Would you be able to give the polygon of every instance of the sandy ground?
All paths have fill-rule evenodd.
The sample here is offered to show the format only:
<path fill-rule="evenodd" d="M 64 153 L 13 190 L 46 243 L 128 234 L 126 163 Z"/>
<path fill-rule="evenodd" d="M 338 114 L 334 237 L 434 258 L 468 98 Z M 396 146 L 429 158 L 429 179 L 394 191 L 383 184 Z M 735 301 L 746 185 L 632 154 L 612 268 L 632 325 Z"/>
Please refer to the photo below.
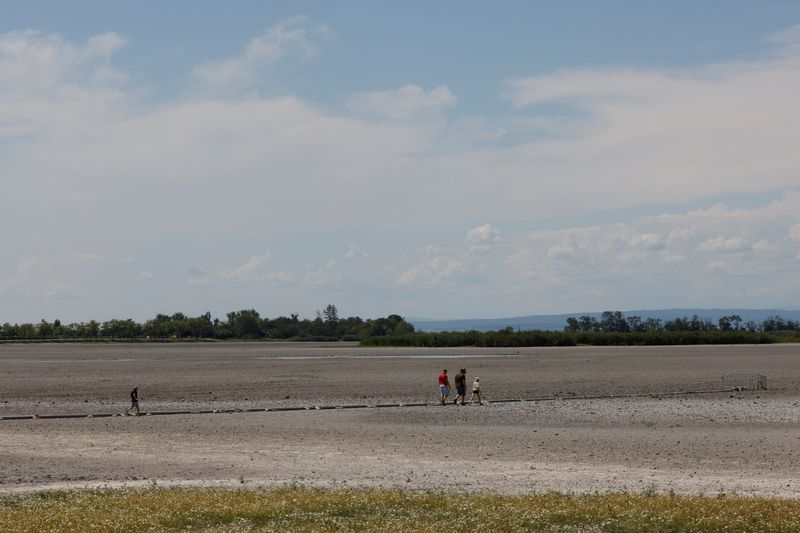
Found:
<path fill-rule="evenodd" d="M 466 366 L 469 378 L 480 375 L 488 400 L 511 397 L 561 397 L 551 401 L 368 409 L 39 420 L 0 420 L 0 493 L 51 487 L 170 485 L 272 486 L 293 483 L 318 486 L 391 487 L 421 490 L 525 492 L 538 491 L 650 490 L 716 494 L 720 492 L 800 497 L 800 345 L 695 347 L 512 349 L 367 349 L 349 345 L 273 344 L 230 344 L 120 345 L 0 345 L 0 415 L 122 412 L 131 386 L 139 384 L 143 410 L 257 408 L 297 405 L 435 401 L 437 371 Z M 757 372 L 768 376 L 768 391 L 672 396 L 671 391 L 718 388 L 723 373 Z M 584 400 L 568 398 L 585 394 L 645 394 L 651 396 Z"/>

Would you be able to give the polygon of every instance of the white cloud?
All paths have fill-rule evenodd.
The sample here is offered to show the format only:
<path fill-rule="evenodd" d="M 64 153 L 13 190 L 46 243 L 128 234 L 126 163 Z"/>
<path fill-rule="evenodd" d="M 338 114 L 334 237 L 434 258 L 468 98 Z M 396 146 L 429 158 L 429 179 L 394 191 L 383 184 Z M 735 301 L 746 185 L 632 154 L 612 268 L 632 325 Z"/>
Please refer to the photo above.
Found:
<path fill-rule="evenodd" d="M 789 231 L 788 238 L 793 241 L 800 241 L 800 224 L 795 224 L 790 227 Z"/>
<path fill-rule="evenodd" d="M 530 144 L 525 150 L 540 175 L 552 174 L 567 182 L 578 180 L 582 194 L 594 196 L 594 205 L 629 205 L 641 202 L 679 202 L 722 194 L 744 194 L 795 187 L 800 181 L 797 170 L 800 160 L 800 153 L 792 149 L 800 116 L 800 107 L 784 105 L 800 90 L 799 49 L 787 49 L 785 41 L 779 49 L 785 53 L 758 60 L 702 66 L 690 70 L 640 69 L 626 68 L 568 70 L 510 81 L 510 100 L 522 111 L 538 113 L 543 105 L 554 101 L 573 106 L 581 111 L 576 122 L 583 125 L 566 138 L 554 141 Z"/>
<path fill-rule="evenodd" d="M 718 272 L 729 272 L 730 268 L 729 264 L 723 261 L 714 260 L 716 261 L 711 261 L 706 264 L 705 267 L 706 270 L 713 273 Z"/>
<path fill-rule="evenodd" d="M 583 100 L 585 105 L 592 106 L 610 99 L 622 99 L 634 103 L 643 103 L 654 100 L 680 85 L 680 79 L 672 78 L 666 73 L 655 70 L 608 69 L 606 70 L 562 70 L 551 74 L 528 78 L 510 80 L 508 84 L 511 89 L 510 97 L 515 106 L 520 108 L 544 103 L 555 100 Z"/>
<path fill-rule="evenodd" d="M 271 250 L 268 250 L 261 255 L 253 256 L 244 263 L 238 267 L 229 272 L 231 279 L 239 280 L 253 277 L 255 275 L 268 263 L 271 258 L 272 254 Z"/>
<path fill-rule="evenodd" d="M 716 253 L 726 253 L 742 251 L 748 246 L 741 238 L 735 237 L 727 238 L 720 236 L 703 241 L 697 245 L 697 250 L 701 252 Z"/>
<path fill-rule="evenodd" d="M 288 285 L 294 281 L 295 277 L 291 272 L 281 271 L 277 271 L 269 274 L 267 280 L 274 283 L 284 286 Z"/>
<path fill-rule="evenodd" d="M 583 264 L 588 259 L 585 254 L 591 246 L 599 244 L 599 240 L 591 243 L 591 239 L 586 239 L 585 235 L 593 229 L 590 228 L 570 228 L 565 230 L 547 231 L 539 231 L 533 232 L 527 237 L 531 247 L 541 247 L 545 252 L 543 258 L 560 268 L 569 263 L 576 265 Z M 541 257 L 540 253 L 532 250 L 536 256 Z M 612 232 L 608 232 L 605 237 L 611 236 Z M 612 233 L 617 235 L 618 231 Z"/>
<path fill-rule="evenodd" d="M 206 291 L 219 290 L 229 291 L 236 287 L 243 289 L 261 289 L 290 286 L 295 278 L 292 274 L 272 265 L 272 249 L 250 257 L 238 266 L 208 267 L 192 264 L 177 269 L 173 271 L 180 276 L 188 278 L 185 284 L 188 287 L 203 287 Z"/>
<path fill-rule="evenodd" d="M 189 264 L 175 269 L 175 274 L 188 277 L 201 276 L 208 274 L 207 270 L 199 265 L 195 264 Z"/>
<path fill-rule="evenodd" d="M 546 254 L 546 259 L 556 260 L 571 259 L 579 256 L 579 254 L 575 247 L 569 244 L 557 244 L 548 248 Z"/>
<path fill-rule="evenodd" d="M 353 111 L 391 120 L 400 120 L 415 117 L 429 118 L 438 116 L 445 109 L 453 106 L 457 103 L 457 98 L 446 85 L 442 85 L 426 92 L 422 87 L 415 85 L 407 85 L 398 89 L 360 93 L 351 96 L 348 102 L 348 107 Z"/>
<path fill-rule="evenodd" d="M 760 256 L 775 256 L 780 255 L 781 251 L 781 246 L 772 243 L 766 239 L 761 239 L 754 243 L 752 247 L 756 254 Z"/>
<path fill-rule="evenodd" d="M 667 250 L 663 250 L 660 252 L 660 256 L 663 261 L 670 263 L 678 263 L 684 261 L 686 258 L 686 256 L 681 254 L 676 254 L 672 253 Z"/>
<path fill-rule="evenodd" d="M 345 251 L 344 256 L 347 259 L 366 259 L 371 257 L 371 254 L 365 251 L 355 244 L 350 244 Z"/>
<path fill-rule="evenodd" d="M 80 56 L 79 48 L 71 43 L 65 43 L 56 36 L 32 31 L 6 33 L 0 36 L 0 91 L 5 92 L 27 93 L 40 89 L 52 87 L 69 68 L 75 65 Z"/>
<path fill-rule="evenodd" d="M 83 52 L 84 57 L 88 59 L 108 59 L 126 44 L 126 40 L 117 34 L 110 32 L 102 34 L 89 38 Z"/>
<path fill-rule="evenodd" d="M 423 259 L 421 263 L 413 266 L 401 274 L 396 280 L 396 284 L 401 286 L 413 283 L 422 283 L 428 285 L 435 285 L 452 278 L 464 269 L 465 265 L 462 261 L 454 257 L 438 256 Z"/>
<path fill-rule="evenodd" d="M 62 283 L 58 280 L 51 280 L 50 285 L 45 296 L 47 300 L 74 300 L 78 298 L 81 293 L 80 289 L 76 287 Z"/>
<path fill-rule="evenodd" d="M 330 260 L 324 267 L 312 270 L 306 273 L 302 281 L 303 286 L 311 288 L 322 288 L 337 285 L 341 282 L 344 274 L 339 270 L 335 261 Z"/>
<path fill-rule="evenodd" d="M 33 272 L 43 270 L 48 270 L 41 256 L 32 256 L 24 257 L 18 261 L 17 274 L 20 277 L 27 277 Z"/>
<path fill-rule="evenodd" d="M 485 244 L 498 242 L 501 238 L 501 232 L 489 224 L 484 224 L 484 225 L 474 228 L 467 233 L 466 238 L 466 242 L 470 244 Z"/>
<path fill-rule="evenodd" d="M 798 196 L 791 192 L 765 206 L 748 209 L 731 209 L 722 204 L 691 212 L 648 216 L 630 222 L 550 230 L 520 231 L 503 235 L 503 247 L 496 248 L 490 256 L 480 257 L 470 253 L 469 243 L 440 244 L 429 248 L 416 259 L 409 259 L 395 283 L 406 288 L 425 287 L 440 295 L 445 289 L 450 305 L 467 305 L 478 290 L 480 302 L 499 301 L 529 311 L 541 302 L 541 311 L 604 308 L 629 309 L 647 307 L 690 305 L 768 306 L 766 295 L 775 293 L 765 290 L 760 297 L 747 290 L 747 286 L 776 287 L 781 284 L 798 285 L 786 277 L 797 268 L 791 263 L 800 251 L 800 243 L 784 238 L 787 217 L 798 205 Z M 727 254 L 723 259 L 709 259 L 708 253 Z M 755 235 L 772 235 L 776 240 L 754 239 Z M 800 208 L 790 216 L 795 220 L 800 219 Z M 498 307 L 498 316 L 509 315 L 508 311 Z M 399 263 L 398 257 L 384 260 Z"/>
<path fill-rule="evenodd" d="M 790 142 L 797 122 L 775 91 L 800 89 L 798 77 L 785 58 L 707 68 L 712 72 L 721 68 L 725 75 L 709 76 L 664 72 L 686 91 L 678 94 L 656 88 L 662 79 L 644 71 L 635 74 L 651 84 L 658 97 L 645 104 L 607 97 L 608 86 L 601 82 L 590 112 L 568 137 L 538 139 L 515 145 L 456 151 L 440 137 L 442 130 L 411 122 L 367 121 L 321 110 L 294 97 L 171 102 L 154 108 L 131 106 L 124 92 L 99 90 L 89 83 L 69 84 L 64 80 L 76 78 L 68 62 L 39 60 L 46 77 L 60 80 L 46 96 L 36 97 L 29 92 L 0 104 L 0 135 L 13 135 L 15 150 L 0 154 L 0 165 L 17 178 L 6 192 L 17 197 L 39 197 L 37 205 L 11 206 L 4 219 L 13 220 L 28 216 L 77 234 L 97 232 L 101 241 L 125 230 L 132 239 L 166 238 L 200 230 L 209 239 L 222 239 L 225 225 L 247 232 L 257 224 L 268 229 L 291 219 L 298 229 L 318 228 L 321 220 L 351 228 L 374 215 L 372 206 L 381 203 L 383 220 L 402 220 L 418 229 L 440 222 L 441 205 L 447 205 L 451 221 L 471 227 L 476 220 L 501 219 L 523 220 L 531 214 L 562 217 L 654 202 L 693 201 L 713 194 L 787 189 L 797 185 L 800 154 Z M 448 88 L 439 91 L 411 90 L 409 109 L 435 109 L 454 102 Z M 39 34 L 14 37 L 32 47 L 62 40 Z M 304 198 L 303 202 L 275 202 L 268 211 L 261 208 L 263 198 Z M 221 209 L 228 224 L 215 224 L 205 213 Z M 38 76 L 27 70 L 23 86 L 33 83 Z M 80 45 L 50 46 L 48 54 Z M 579 80 L 607 75 L 588 70 Z M 155 216 L 142 217 L 141 206 L 147 205 Z M 569 201 L 564 201 L 563 184 L 570 183 Z M 131 200 L 123 206 L 112 200 L 122 195 Z M 192 202 L 175 202 L 190 191 Z M 336 207 L 345 202 L 351 207 L 344 214 Z M 717 88 L 720 96 L 711 98 L 708 91 Z M 704 108 L 707 100 L 714 101 L 708 114 Z M 156 198 L 149 192 L 155 186 L 160 192 Z M 580 90 L 593 91 L 591 82 Z M 95 220 L 108 221 L 100 229 Z M 15 63 L 28 64 L 21 55 Z"/>
<path fill-rule="evenodd" d="M 687 240 L 696 233 L 697 228 L 693 226 L 690 227 L 679 227 L 671 229 L 668 234 L 667 239 L 667 243 L 671 244 L 675 242 Z"/>
<path fill-rule="evenodd" d="M 0 35 L 0 173 L 4 197 L 16 199 L 2 206 L 0 224 L 12 228 L 0 266 L 0 290 L 6 299 L 23 295 L 41 306 L 53 279 L 81 291 L 82 302 L 91 297 L 91 286 L 150 271 L 158 276 L 152 285 L 171 290 L 154 257 L 170 255 L 170 265 L 186 264 L 188 251 L 174 244 L 195 236 L 206 248 L 229 244 L 245 257 L 251 242 L 280 242 L 287 232 L 310 237 L 301 261 L 327 266 L 307 268 L 260 253 L 233 267 L 221 257 L 204 257 L 202 269 L 176 272 L 204 285 L 201 297 L 227 302 L 229 293 L 241 290 L 243 302 L 251 289 L 370 286 L 387 306 L 402 300 L 427 308 L 451 302 L 461 309 L 495 305 L 500 314 L 518 310 L 583 309 L 650 298 L 685 306 L 697 301 L 752 304 L 730 279 L 719 281 L 720 291 L 705 283 L 706 253 L 727 251 L 737 274 L 757 276 L 756 262 L 775 279 L 750 279 L 766 291 L 782 281 L 788 288 L 779 294 L 799 294 L 792 276 L 800 249 L 800 151 L 795 147 L 800 107 L 788 105 L 800 90 L 799 53 L 790 34 L 766 57 L 687 70 L 585 69 L 523 79 L 511 85 L 518 115 L 507 127 L 515 133 L 501 145 L 477 135 L 467 149 L 452 140 L 443 112 L 458 101 L 447 85 L 427 90 L 417 86 L 354 96 L 349 110 L 325 109 L 296 97 L 197 98 L 147 104 L 136 97 L 138 89 L 119 86 L 127 76 L 108 65 L 125 40 L 111 33 L 79 43 L 36 31 Z M 197 68 L 197 76 L 224 88 L 248 86 L 283 58 L 311 58 L 323 31 L 308 22 L 280 23 L 252 41 L 238 57 Z M 782 197 L 759 208 L 718 206 L 649 216 L 631 222 L 572 228 L 574 214 L 588 218 L 629 206 L 646 213 L 653 203 L 704 203 L 706 198 L 783 192 Z M 370 260 L 325 264 L 326 257 L 312 257 L 320 227 L 349 260 L 364 256 L 363 250 L 344 247 L 367 223 L 394 243 L 396 254 L 370 243 Z M 107 252 L 109 257 L 136 256 L 135 264 L 84 262 L 30 251 L 62 249 L 65 234 Z M 417 253 L 420 243 L 408 237 L 442 225 L 444 205 L 448 227 L 462 228 L 468 235 Z M 562 220 L 557 230 L 524 230 L 530 220 Z M 541 105 L 555 100 L 577 107 L 562 117 Z M 179 289 L 152 296 L 178 301 L 187 294 Z M 506 130 L 477 120 L 478 130 Z M 489 219 L 505 229 L 502 235 L 490 225 L 478 226 Z M 479 247 L 492 244 L 492 254 L 481 254 Z M 353 110 L 369 114 L 369 121 L 352 114 Z M 526 138 L 528 127 L 541 128 Z"/>
<path fill-rule="evenodd" d="M 652 233 L 645 233 L 640 235 L 635 236 L 629 240 L 629 244 L 632 248 L 644 250 L 658 250 L 663 248 L 664 244 L 660 235 Z"/>
<path fill-rule="evenodd" d="M 229 89 L 251 85 L 267 67 L 285 59 L 307 60 L 318 54 L 317 40 L 329 32 L 327 26 L 311 23 L 305 16 L 285 20 L 267 28 L 263 34 L 250 40 L 240 55 L 228 59 L 212 62 L 196 67 L 193 72 L 195 77 L 211 87 Z"/>
<path fill-rule="evenodd" d="M 503 139 L 509 134 L 511 126 L 509 124 L 493 122 L 483 117 L 463 117 L 452 120 L 447 123 L 447 127 L 442 130 L 443 138 L 443 142 L 451 144 L 456 147 L 467 147 L 480 148 L 494 143 Z"/>
<path fill-rule="evenodd" d="M 190 278 L 189 287 L 202 287 L 202 294 L 240 294 L 244 304 L 258 291 L 270 291 L 280 288 L 312 292 L 323 290 L 344 294 L 356 290 L 401 291 L 417 298 L 433 295 L 442 302 L 442 314 L 450 307 L 464 310 L 464 316 L 475 315 L 469 306 L 477 299 L 485 313 L 508 316 L 513 308 L 523 313 L 581 309 L 654 307 L 653 299 L 668 305 L 691 305 L 699 296 L 721 306 L 767 306 L 778 285 L 787 284 L 790 295 L 800 243 L 786 237 L 787 219 L 800 225 L 800 208 L 791 215 L 800 195 L 789 193 L 765 206 L 748 209 L 732 209 L 720 204 L 704 210 L 644 217 L 630 222 L 549 230 L 525 230 L 502 234 L 502 246 L 493 246 L 491 254 L 475 254 L 474 243 L 490 243 L 499 238 L 492 225 L 478 226 L 464 233 L 469 237 L 425 246 L 413 255 L 397 248 L 370 254 L 370 261 L 348 261 L 341 265 L 334 261 L 303 269 L 277 264 L 272 250 L 253 255 L 232 268 L 205 269 L 193 264 L 180 270 Z M 79 284 L 66 281 L 72 273 L 86 267 L 116 269 L 120 261 L 101 261 L 100 254 L 76 254 L 57 257 L 28 256 L 17 264 L 17 276 L 0 283 L 0 296 L 34 299 L 61 297 L 64 302 L 87 298 Z M 356 244 L 348 247 L 344 253 L 354 259 L 364 252 Z M 709 260 L 708 254 L 731 252 L 723 258 Z M 754 285 L 763 288 L 758 294 L 746 289 Z M 673 234 L 682 237 L 669 240 L 659 236 Z M 491 311 L 492 302 L 504 302 Z M 754 239 L 747 230 L 763 237 Z"/>
<path fill-rule="evenodd" d="M 800 24 L 797 24 L 786 30 L 774 33 L 766 38 L 770 42 L 775 43 L 788 48 L 792 51 L 800 45 Z"/>
<path fill-rule="evenodd" d="M 269 267 L 272 259 L 272 251 L 267 249 L 264 253 L 250 257 L 238 267 L 222 270 L 202 279 L 202 284 L 211 284 L 219 282 L 232 282 L 253 287 L 261 287 L 277 285 L 285 285 L 293 281 L 293 274 Z"/>
<path fill-rule="evenodd" d="M 11 298 L 25 302 L 32 302 L 37 309 L 37 313 L 41 313 L 42 302 L 78 302 L 88 294 L 93 293 L 92 288 L 98 277 L 111 273 L 116 287 L 120 286 L 120 279 L 143 279 L 147 273 L 143 272 L 138 276 L 128 270 L 135 260 L 128 256 L 115 257 L 102 252 L 89 252 L 72 251 L 64 253 L 50 253 L 25 256 L 18 260 L 14 274 L 4 277 L 0 268 L 0 297 Z"/>
<path fill-rule="evenodd" d="M 91 37 L 83 46 L 64 40 L 56 35 L 28 30 L 12 32 L 0 35 L 0 94 L 8 98 L 28 98 L 33 95 L 41 95 L 43 91 L 60 90 L 62 98 L 68 95 L 68 84 L 98 81 L 97 74 L 98 70 L 106 71 L 106 79 L 113 71 L 108 65 L 108 59 L 125 44 L 125 40 L 117 34 L 107 33 Z"/>

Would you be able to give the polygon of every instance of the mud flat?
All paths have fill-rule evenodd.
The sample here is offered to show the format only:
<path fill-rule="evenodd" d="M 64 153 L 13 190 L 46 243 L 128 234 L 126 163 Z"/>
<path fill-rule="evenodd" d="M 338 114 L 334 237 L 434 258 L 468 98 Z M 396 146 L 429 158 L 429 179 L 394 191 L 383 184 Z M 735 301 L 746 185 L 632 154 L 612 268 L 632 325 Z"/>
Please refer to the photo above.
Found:
<path fill-rule="evenodd" d="M 317 486 L 397 487 L 418 490 L 487 490 L 511 493 L 537 491 L 650 490 L 800 496 L 800 345 L 739 346 L 486 349 L 366 349 L 351 345 L 239 343 L 218 344 L 0 345 L 0 415 L 118 413 L 126 410 L 128 389 L 139 384 L 144 411 L 252 409 L 322 405 L 434 402 L 438 370 L 467 367 L 469 377 L 480 376 L 488 399 L 554 397 L 565 399 L 483 405 L 254 412 L 130 417 L 0 420 L 0 492 L 56 487 L 152 484 L 262 486 L 296 483 Z M 685 395 L 670 392 L 719 388 L 723 373 L 756 372 L 768 376 L 769 390 Z M 572 396 L 645 394 L 645 396 L 578 400 Z"/>

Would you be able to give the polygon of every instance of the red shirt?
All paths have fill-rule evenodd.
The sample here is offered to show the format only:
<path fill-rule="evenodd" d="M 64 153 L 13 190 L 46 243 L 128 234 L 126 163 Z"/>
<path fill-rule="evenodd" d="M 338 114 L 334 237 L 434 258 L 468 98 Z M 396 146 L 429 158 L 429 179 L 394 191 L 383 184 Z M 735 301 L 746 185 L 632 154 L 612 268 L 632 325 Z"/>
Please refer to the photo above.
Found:
<path fill-rule="evenodd" d="M 441 385 L 447 385 L 448 381 L 448 375 L 445 373 L 441 373 L 438 378 L 440 386 Z"/>

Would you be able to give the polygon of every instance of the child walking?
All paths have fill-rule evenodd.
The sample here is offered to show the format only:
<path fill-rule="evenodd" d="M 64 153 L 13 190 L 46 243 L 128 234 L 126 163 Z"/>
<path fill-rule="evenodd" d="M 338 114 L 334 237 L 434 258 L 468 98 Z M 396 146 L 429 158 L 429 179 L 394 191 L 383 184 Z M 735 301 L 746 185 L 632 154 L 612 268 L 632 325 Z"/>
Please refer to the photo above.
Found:
<path fill-rule="evenodd" d="M 469 401 L 470 405 L 476 397 L 479 405 L 482 405 L 481 396 L 481 392 L 480 381 L 479 377 L 476 377 L 472 385 L 472 393 Z"/>

